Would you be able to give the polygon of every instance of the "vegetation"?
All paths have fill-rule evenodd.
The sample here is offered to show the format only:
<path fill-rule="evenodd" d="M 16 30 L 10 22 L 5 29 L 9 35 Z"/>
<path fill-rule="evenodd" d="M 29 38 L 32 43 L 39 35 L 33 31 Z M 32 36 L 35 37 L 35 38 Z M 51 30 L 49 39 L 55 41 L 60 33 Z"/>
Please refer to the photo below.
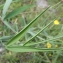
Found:
<path fill-rule="evenodd" d="M 37 8 L 36 1 L 37 0 L 21 0 L 23 1 L 19 0 L 2 0 L 0 4 L 0 41 L 1 47 L 0 49 L 3 48 L 3 50 L 4 51 L 0 52 L 0 63 L 61 63 L 63 62 L 62 57 L 63 59 L 63 11 L 62 13 L 63 9 L 63 2 L 58 0 L 51 0 L 53 1 L 48 0 L 48 4 L 51 6 L 47 6 L 49 7 L 43 9 Z"/>

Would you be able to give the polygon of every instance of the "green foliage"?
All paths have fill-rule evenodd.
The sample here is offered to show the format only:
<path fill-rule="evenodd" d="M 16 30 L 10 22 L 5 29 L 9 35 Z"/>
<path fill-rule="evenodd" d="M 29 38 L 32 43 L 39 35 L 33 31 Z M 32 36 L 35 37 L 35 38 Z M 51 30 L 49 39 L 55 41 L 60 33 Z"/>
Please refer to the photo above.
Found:
<path fill-rule="evenodd" d="M 31 60 L 26 63 L 52 63 L 50 62 L 54 63 L 61 63 L 63 56 L 63 38 L 62 40 L 63 36 L 63 21 L 62 23 L 63 19 L 62 20 L 63 16 L 63 12 L 62 14 L 63 9 L 63 5 L 62 2 L 55 3 L 57 4 L 52 5 L 53 3 L 51 5 L 53 6 L 51 6 L 47 8 L 42 11 L 43 10 L 38 11 L 34 3 L 32 6 L 31 2 L 33 2 L 32 0 L 28 1 L 30 0 L 27 0 L 27 3 L 26 0 L 20 1 L 22 0 L 6 0 L 5 4 L 0 5 L 0 10 L 3 9 L 0 17 L 1 25 L 0 24 L 1 28 L 0 32 L 2 32 L 1 36 L 0 37 L 0 41 L 5 48 L 6 49 L 9 51 L 13 51 L 9 54 L 5 54 L 2 59 L 6 59 L 3 61 L 8 61 L 5 63 L 16 63 L 17 61 L 21 61 L 18 59 L 21 58 L 20 56 L 23 56 L 22 58 L 24 57 L 23 55 L 18 53 L 16 54 L 12 54 L 15 52 L 19 52 L 24 54 L 24 55 L 26 54 L 22 52 L 28 52 L 29 56 L 32 56 L 32 60 Z M 53 22 L 56 20 L 59 21 L 59 25 L 57 25 Z M 47 44 L 48 42 L 50 47 L 51 46 L 52 47 L 48 48 Z M 15 58 L 18 57 L 15 55 L 19 54 L 19 56 L 19 58 Z M 54 3 L 56 2 L 59 0 L 57 0 L 54 2 L 53 0 Z M 61 58 L 61 60 L 59 60 L 57 59 Z M 50 2 L 52 2 L 48 0 L 50 4 Z M 25 1 L 25 5 L 24 3 Z M 58 60 L 58 62 L 56 61 Z"/>
<path fill-rule="evenodd" d="M 9 41 L 7 45 L 11 44 L 9 45 L 11 45 L 16 42 L 21 38 L 23 37 L 23 36 L 31 25 L 36 21 L 36 19 L 40 17 L 48 8 L 46 10 L 40 14 L 34 19 L 24 28 L 20 31 L 22 32 L 20 32 L 13 38 Z"/>
<path fill-rule="evenodd" d="M 27 9 L 33 6 L 34 5 L 26 5 L 28 6 L 24 6 L 16 9 L 9 13 L 4 19 L 9 19 L 16 16 L 17 15 L 23 12 Z"/>

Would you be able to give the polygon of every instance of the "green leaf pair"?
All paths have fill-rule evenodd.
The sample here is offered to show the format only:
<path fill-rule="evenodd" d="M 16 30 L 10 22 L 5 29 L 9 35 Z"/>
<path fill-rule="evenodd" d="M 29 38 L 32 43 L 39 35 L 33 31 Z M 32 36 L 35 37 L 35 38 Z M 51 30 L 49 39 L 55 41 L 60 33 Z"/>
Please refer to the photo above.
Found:
<path fill-rule="evenodd" d="M 38 18 L 44 14 L 50 7 L 49 7 L 46 9 L 37 16 L 27 25 L 18 33 L 12 38 L 9 40 L 5 47 L 7 47 L 5 48 L 11 51 L 18 52 L 37 52 L 48 51 L 52 51 L 63 50 L 61 47 L 61 49 L 59 48 L 50 48 L 52 49 L 44 48 L 37 48 L 26 46 L 28 43 L 40 33 L 54 21 L 54 20 L 49 23 L 35 35 L 30 39 L 23 44 L 22 46 L 18 45 L 14 45 L 15 43 L 19 41 L 20 38 L 21 40 L 31 26 L 36 22 Z M 31 5 L 26 5 L 28 6 L 24 6 L 14 10 L 11 12 L 6 16 L 5 16 L 3 20 L 9 19 L 16 16 L 17 15 L 21 13 L 27 9 L 33 6 Z M 34 43 L 33 42 L 33 44 L 34 44 Z M 38 44 L 38 43 L 37 42 L 37 44 Z"/>

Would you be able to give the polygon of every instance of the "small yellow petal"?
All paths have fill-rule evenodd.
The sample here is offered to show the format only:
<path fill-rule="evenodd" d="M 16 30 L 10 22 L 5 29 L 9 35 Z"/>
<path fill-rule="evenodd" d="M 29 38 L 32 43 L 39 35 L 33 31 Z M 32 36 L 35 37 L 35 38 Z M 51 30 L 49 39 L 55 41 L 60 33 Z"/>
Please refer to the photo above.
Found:
<path fill-rule="evenodd" d="M 55 20 L 54 23 L 55 25 L 59 25 L 60 24 L 58 20 Z"/>
<path fill-rule="evenodd" d="M 47 48 L 51 48 L 52 46 L 52 44 L 48 42 L 47 43 Z"/>

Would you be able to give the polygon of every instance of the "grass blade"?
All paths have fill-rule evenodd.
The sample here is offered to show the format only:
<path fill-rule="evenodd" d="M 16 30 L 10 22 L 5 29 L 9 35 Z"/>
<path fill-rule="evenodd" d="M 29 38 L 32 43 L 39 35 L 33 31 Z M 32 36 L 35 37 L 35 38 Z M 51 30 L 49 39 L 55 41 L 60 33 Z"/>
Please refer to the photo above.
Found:
<path fill-rule="evenodd" d="M 6 20 L 4 22 L 2 18 L 2 22 L 11 30 L 15 33 L 17 33 L 11 26 Z"/>
<path fill-rule="evenodd" d="M 55 18 L 54 20 L 49 23 L 44 27 L 35 35 L 30 39 L 26 41 L 27 42 L 23 44 L 25 45 L 22 46 L 24 46 L 37 36 L 39 34 L 46 28 L 54 21 L 58 18 Z M 59 15 L 58 19 L 62 18 L 60 17 Z M 61 16 L 62 16 L 62 15 L 61 14 Z"/>
<path fill-rule="evenodd" d="M 20 7 L 14 10 L 7 15 L 4 19 L 9 19 L 16 16 L 17 15 L 28 9 L 32 7 L 34 5 L 26 5 L 21 7 Z"/>
<path fill-rule="evenodd" d="M 63 48 L 37 48 L 25 46 L 10 46 L 5 48 L 7 49 L 14 52 L 41 52 L 44 51 L 42 52 L 47 51 L 52 51 L 63 50 Z"/>
<path fill-rule="evenodd" d="M 4 18 L 9 7 L 12 1 L 13 0 L 6 0 L 5 4 L 4 5 L 2 13 L 2 17 Z"/>
<path fill-rule="evenodd" d="M 9 41 L 7 44 L 7 46 L 11 45 L 15 43 L 21 38 L 22 40 L 22 38 L 30 27 L 31 25 L 35 23 L 38 18 L 46 12 L 49 8 L 49 7 L 41 13 L 34 19 L 25 27 L 14 37 L 10 40 Z"/>
<path fill-rule="evenodd" d="M 34 42 L 28 43 L 24 46 L 29 46 L 39 44 L 46 42 L 53 41 L 59 39 L 63 37 L 63 33 L 51 39 L 45 40 L 44 40 L 41 42 Z"/>
<path fill-rule="evenodd" d="M 43 28 L 35 35 L 30 39 L 26 41 L 27 42 L 23 44 L 25 45 L 22 46 L 24 46 L 28 43 L 39 34 L 46 28 L 51 24 L 54 20 L 49 23 Z"/>

